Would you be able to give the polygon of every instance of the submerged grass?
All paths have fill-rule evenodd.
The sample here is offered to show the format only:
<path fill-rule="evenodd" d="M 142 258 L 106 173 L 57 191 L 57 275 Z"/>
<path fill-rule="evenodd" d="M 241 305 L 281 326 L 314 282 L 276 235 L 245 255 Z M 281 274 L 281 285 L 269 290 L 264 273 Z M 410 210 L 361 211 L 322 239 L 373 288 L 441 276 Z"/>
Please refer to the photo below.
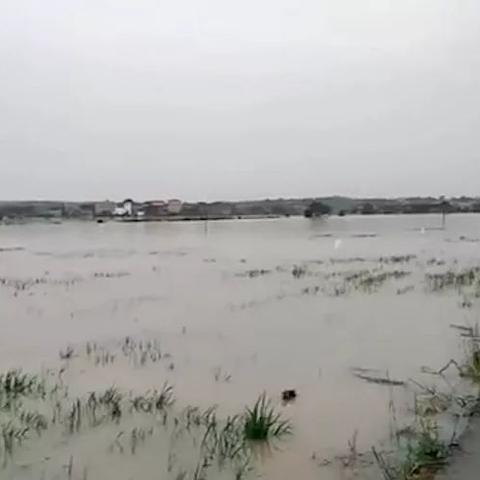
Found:
<path fill-rule="evenodd" d="M 458 290 L 467 287 L 478 286 L 480 281 L 480 267 L 477 266 L 459 271 L 451 270 L 441 273 L 430 273 L 426 274 L 426 282 L 431 291 L 436 292 L 441 292 L 450 289 L 456 289 Z"/>
<path fill-rule="evenodd" d="M 31 375 L 24 373 L 20 370 L 13 369 L 8 371 L 5 373 L 0 375 L 0 401 L 5 399 L 9 400 L 21 397 L 34 396 L 45 396 L 45 381 L 36 375 Z"/>
<path fill-rule="evenodd" d="M 398 432 L 397 439 L 397 451 L 392 454 L 382 454 L 372 447 L 372 452 L 385 480 L 433 480 L 439 470 L 446 466 L 450 457 L 454 446 L 458 446 L 457 433 L 458 422 L 461 417 L 468 417 L 478 408 L 479 398 L 478 394 L 464 397 L 439 392 L 436 387 L 426 387 L 415 381 L 410 380 L 422 390 L 421 396 L 415 397 L 415 424 L 408 428 L 410 435 L 404 436 Z M 458 372 L 459 377 L 469 379 L 474 385 L 480 381 L 480 350 L 478 340 L 479 336 L 478 325 L 475 328 L 453 325 L 451 326 L 461 332 L 461 337 L 467 339 L 466 358 L 462 365 L 452 359 L 444 367 L 437 371 L 424 371 L 424 373 L 432 373 L 443 377 L 446 370 L 453 366 Z M 451 438 L 447 441 L 442 434 L 435 416 L 450 413 L 454 415 L 457 420 Z"/>
<path fill-rule="evenodd" d="M 20 445 L 27 439 L 29 432 L 29 428 L 24 426 L 18 425 L 13 421 L 9 421 L 3 424 L 0 424 L 0 447 L 2 447 L 0 450 L 3 454 L 3 467 L 5 468 L 9 460 L 13 455 L 15 446 Z"/>
<path fill-rule="evenodd" d="M 223 470 L 232 478 L 240 480 L 249 475 L 254 467 L 255 451 L 251 440 L 266 441 L 279 437 L 291 432 L 290 422 L 282 419 L 265 395 L 261 395 L 255 404 L 236 415 L 219 419 L 215 406 L 205 410 L 194 407 L 188 407 L 179 412 L 174 409 L 175 398 L 172 386 L 165 382 L 159 389 L 152 389 L 143 394 L 123 391 L 114 386 L 102 391 L 93 391 L 81 397 L 72 397 L 61 375 L 54 371 L 49 371 L 48 378 L 53 379 L 54 385 L 44 382 L 41 377 L 24 373 L 19 370 L 12 370 L 0 376 L 0 468 L 16 469 L 14 452 L 27 442 L 33 448 L 33 441 L 46 431 L 49 442 L 59 438 L 66 445 L 74 436 L 94 434 L 102 436 L 110 429 L 117 430 L 105 446 L 105 453 L 135 456 L 151 437 L 162 438 L 172 447 L 188 454 L 187 459 L 173 454 L 169 455 L 168 470 L 174 477 L 177 471 L 179 478 L 204 479 L 215 477 Z M 93 355 L 98 348 L 89 344 L 86 355 Z M 72 367 L 68 362 L 62 366 L 62 371 Z M 144 344 L 140 349 L 149 350 L 155 348 Z M 128 340 L 127 347 L 132 347 L 132 343 Z M 191 456 L 196 462 L 191 464 Z M 73 473 L 67 477 L 74 478 Z"/>
<path fill-rule="evenodd" d="M 131 401 L 133 409 L 139 412 L 150 413 L 162 411 L 168 407 L 172 406 L 175 401 L 175 399 L 172 386 L 165 382 L 160 390 L 160 391 L 155 390 L 151 392 L 148 392 L 144 395 L 136 395 Z"/>
<path fill-rule="evenodd" d="M 420 418 L 414 430 L 414 434 L 408 437 L 406 441 L 399 446 L 398 458 L 391 458 L 378 452 L 375 448 L 372 449 L 374 457 L 380 469 L 385 480 L 424 480 L 433 479 L 437 472 L 446 465 L 450 452 L 449 446 L 440 437 L 438 424 L 432 419 L 426 418 Z"/>

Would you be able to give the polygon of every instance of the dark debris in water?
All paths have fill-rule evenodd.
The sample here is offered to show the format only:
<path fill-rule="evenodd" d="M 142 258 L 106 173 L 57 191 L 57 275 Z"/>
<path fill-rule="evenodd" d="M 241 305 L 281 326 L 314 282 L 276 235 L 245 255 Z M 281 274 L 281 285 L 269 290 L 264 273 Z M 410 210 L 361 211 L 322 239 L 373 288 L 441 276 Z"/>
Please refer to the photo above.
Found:
<path fill-rule="evenodd" d="M 398 294 L 396 295 L 404 295 L 415 290 L 415 286 L 413 285 L 407 285 L 407 286 L 397 289 L 396 293 Z"/>
<path fill-rule="evenodd" d="M 352 233 L 351 238 L 375 238 L 379 235 L 375 233 L 358 233 L 357 234 L 353 234 Z"/>
<path fill-rule="evenodd" d="M 0 253 L 18 252 L 23 251 L 26 249 L 23 247 L 0 247 Z"/>
<path fill-rule="evenodd" d="M 406 382 L 401 380 L 391 379 L 388 375 L 388 373 L 383 374 L 379 371 L 374 369 L 352 368 L 351 373 L 356 377 L 367 382 L 379 385 L 390 386 L 405 386 Z"/>
<path fill-rule="evenodd" d="M 94 278 L 120 278 L 132 275 L 128 272 L 122 271 L 118 272 L 95 272 L 93 275 Z"/>
<path fill-rule="evenodd" d="M 284 390 L 282 393 L 282 401 L 285 403 L 294 402 L 292 401 L 296 400 L 298 395 L 296 390 L 292 389 L 288 389 L 290 390 Z"/>

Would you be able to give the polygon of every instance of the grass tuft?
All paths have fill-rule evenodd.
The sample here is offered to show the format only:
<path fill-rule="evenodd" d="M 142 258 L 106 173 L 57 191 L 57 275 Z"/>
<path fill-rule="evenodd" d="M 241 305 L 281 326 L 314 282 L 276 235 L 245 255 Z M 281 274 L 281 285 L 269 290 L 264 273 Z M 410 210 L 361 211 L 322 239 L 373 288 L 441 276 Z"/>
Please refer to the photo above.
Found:
<path fill-rule="evenodd" d="M 272 438 L 279 437 L 292 433 L 292 428 L 290 422 L 281 418 L 281 414 L 277 413 L 264 393 L 258 399 L 252 408 L 247 407 L 244 416 L 244 431 L 245 437 L 249 440 L 260 441 L 264 441 Z"/>
<path fill-rule="evenodd" d="M 3 374 L 0 375 L 0 396 L 5 397 L 13 398 L 25 396 L 32 396 L 36 395 L 43 396 L 45 393 L 45 386 L 44 381 L 39 378 L 38 376 L 25 374 L 20 370 L 10 370 Z"/>

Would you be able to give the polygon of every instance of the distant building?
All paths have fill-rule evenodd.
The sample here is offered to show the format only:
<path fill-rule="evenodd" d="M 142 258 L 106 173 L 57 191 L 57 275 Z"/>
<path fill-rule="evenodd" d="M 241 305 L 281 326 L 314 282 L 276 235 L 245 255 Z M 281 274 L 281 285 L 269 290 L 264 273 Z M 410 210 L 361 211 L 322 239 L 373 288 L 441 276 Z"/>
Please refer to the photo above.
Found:
<path fill-rule="evenodd" d="M 136 213 L 135 210 L 135 202 L 131 199 L 127 199 L 122 202 L 121 207 L 122 209 L 123 207 L 124 215 L 127 216 L 132 216 Z"/>
<path fill-rule="evenodd" d="M 113 202 L 107 200 L 107 201 L 100 202 L 96 202 L 94 205 L 94 215 L 97 216 L 110 216 L 114 215 L 116 204 Z"/>
<path fill-rule="evenodd" d="M 65 203 L 63 206 L 62 216 L 69 218 L 77 218 L 88 219 L 93 218 L 94 214 L 94 203 L 76 203 L 70 202 L 72 203 Z"/>
<path fill-rule="evenodd" d="M 126 216 L 126 211 L 122 205 L 116 205 L 113 215 L 119 217 Z"/>
<path fill-rule="evenodd" d="M 167 215 L 169 212 L 168 207 L 168 203 L 164 201 L 160 200 L 156 200 L 154 201 L 148 201 L 143 204 L 143 209 L 145 216 L 150 217 L 158 217 Z"/>
<path fill-rule="evenodd" d="M 168 200 L 167 207 L 168 213 L 177 215 L 181 212 L 182 208 L 182 201 L 177 199 L 170 199 L 172 200 Z"/>

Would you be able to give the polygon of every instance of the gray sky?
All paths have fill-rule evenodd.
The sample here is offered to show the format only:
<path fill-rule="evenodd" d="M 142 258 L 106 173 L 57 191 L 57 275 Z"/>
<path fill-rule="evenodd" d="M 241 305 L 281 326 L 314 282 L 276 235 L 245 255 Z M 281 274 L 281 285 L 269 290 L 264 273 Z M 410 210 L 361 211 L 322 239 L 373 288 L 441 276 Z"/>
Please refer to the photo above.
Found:
<path fill-rule="evenodd" d="M 396 196 L 415 194 L 480 195 L 480 4 L 477 0 L 4 0 L 0 1 L 0 198 L 4 199 L 39 198 L 70 199 L 121 198 L 127 196 L 139 198 L 231 199 L 338 194 L 361 196 Z"/>

